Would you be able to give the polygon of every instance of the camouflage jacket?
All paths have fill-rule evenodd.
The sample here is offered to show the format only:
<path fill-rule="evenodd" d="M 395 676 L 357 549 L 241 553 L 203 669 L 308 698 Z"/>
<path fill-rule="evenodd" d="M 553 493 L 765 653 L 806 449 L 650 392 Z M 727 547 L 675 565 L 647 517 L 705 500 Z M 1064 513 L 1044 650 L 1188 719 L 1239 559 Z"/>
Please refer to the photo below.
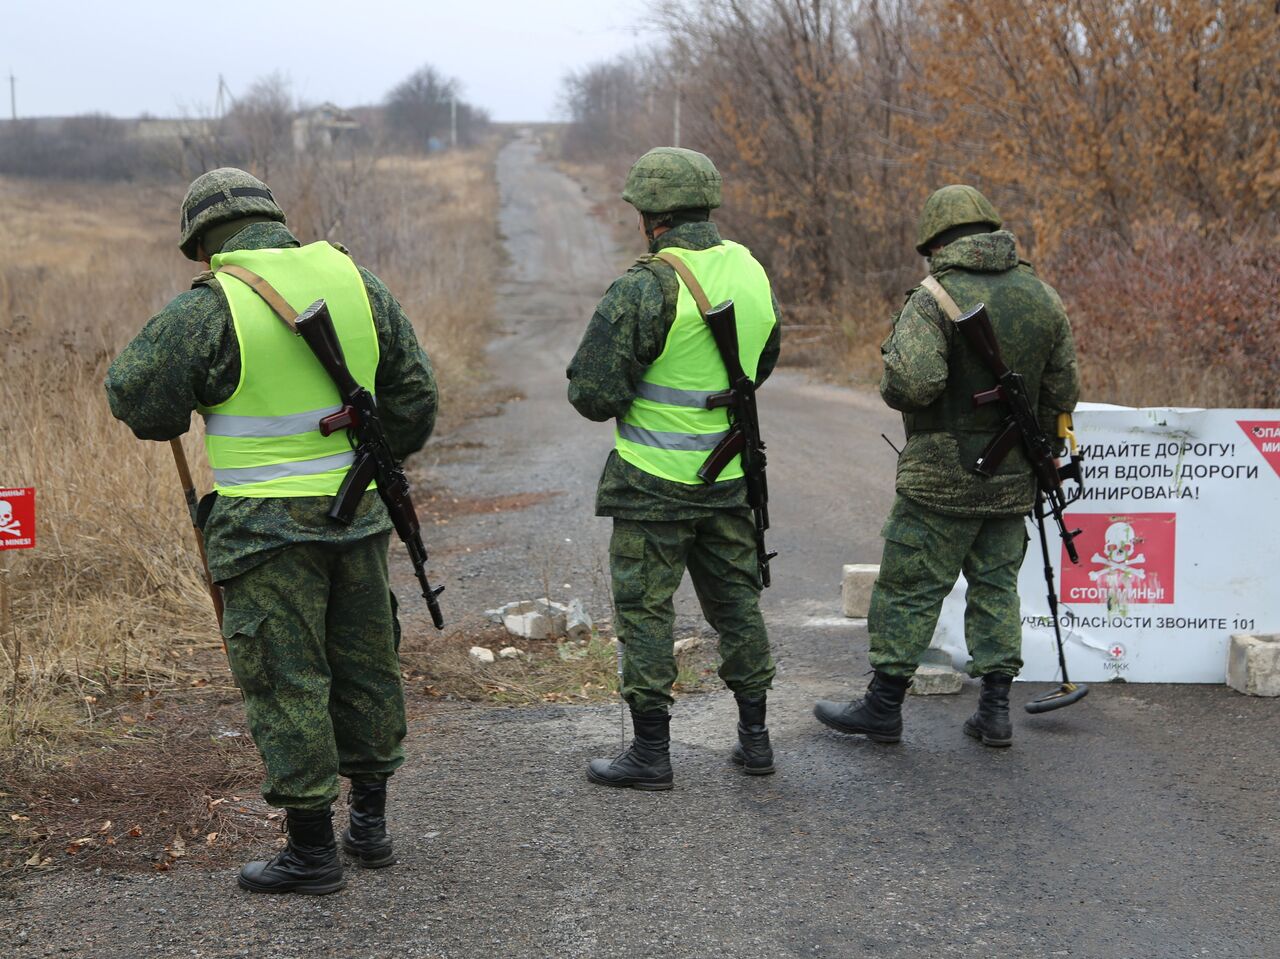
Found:
<path fill-rule="evenodd" d="M 153 318 L 110 365 L 105 384 L 112 414 L 126 423 L 140 439 L 165 441 L 188 432 L 192 410 L 226 401 L 234 391 L 240 378 L 239 348 L 225 294 L 203 273 L 188 292 L 180 294 Z M 390 530 L 390 520 L 378 496 L 366 494 L 351 526 L 342 527 L 328 519 L 329 497 L 255 499 L 220 497 L 201 505 L 210 567 L 214 580 L 226 580 L 259 564 L 277 550 L 297 543 L 321 541 L 340 545 Z M 397 456 L 403 457 L 421 448 L 434 428 L 438 397 L 432 367 L 399 303 L 376 276 L 360 267 L 377 329 L 380 354 L 375 386 L 384 428 Z M 227 242 L 224 251 L 294 247 L 300 244 L 282 224 L 272 222 L 251 224 Z"/>
<path fill-rule="evenodd" d="M 1020 448 L 1011 452 L 994 477 L 984 478 L 970 471 L 980 451 L 992 437 L 1005 413 L 1001 404 L 970 414 L 972 389 L 986 389 L 995 384 L 931 294 L 920 286 L 911 292 L 881 348 L 884 368 L 879 390 L 888 406 L 903 412 L 909 438 L 897 464 L 897 492 L 938 512 L 966 516 L 1001 516 L 1027 512 L 1033 503 L 1034 485 L 1028 461 Z M 985 301 L 1007 365 L 1024 377 L 1044 430 L 1055 437 L 1057 413 L 1074 410 L 1079 391 L 1075 351 L 1070 325 L 1057 293 L 1037 278 L 1030 265 L 1018 259 L 1014 235 L 1003 231 L 960 238 L 937 252 L 929 261 L 929 269 L 962 310 Z"/>
<path fill-rule="evenodd" d="M 679 281 L 673 268 L 660 261 L 635 264 L 612 284 L 597 306 L 576 353 L 567 369 L 569 401 L 585 418 L 602 423 L 625 415 L 637 395 L 637 387 L 648 367 L 661 355 L 675 318 Z M 606 461 L 597 492 L 596 514 L 635 520 L 683 520 L 709 516 L 714 510 L 746 508 L 745 482 L 740 478 L 704 486 L 691 486 L 662 479 L 623 461 L 614 450 Z M 661 234 L 651 245 L 651 254 L 668 247 L 702 250 L 722 243 L 717 227 L 711 222 L 686 223 Z M 762 384 L 775 367 L 780 352 L 781 315 L 775 298 L 774 310 L 779 320 L 759 360 L 757 379 Z"/>

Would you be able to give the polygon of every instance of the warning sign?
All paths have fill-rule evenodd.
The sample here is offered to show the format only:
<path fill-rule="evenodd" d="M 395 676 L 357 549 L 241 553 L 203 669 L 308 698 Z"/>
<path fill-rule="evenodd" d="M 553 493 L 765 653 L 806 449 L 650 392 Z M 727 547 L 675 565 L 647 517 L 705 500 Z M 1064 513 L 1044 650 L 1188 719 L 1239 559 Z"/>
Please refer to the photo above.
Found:
<path fill-rule="evenodd" d="M 1059 598 L 1063 603 L 1104 604 L 1111 610 L 1121 609 L 1131 604 L 1172 604 L 1175 600 L 1175 534 L 1177 514 L 1171 512 L 1143 513 L 1067 513 L 1067 527 L 1082 530 L 1075 542 L 1082 563 L 1074 566 L 1067 560 L 1064 547 L 1060 565 L 1062 572 Z"/>
<path fill-rule="evenodd" d="M 1050 523 L 1050 565 L 1053 569 L 1059 618 L 1071 679 L 1092 682 L 1122 678 L 1130 682 L 1224 682 L 1231 634 L 1280 632 L 1280 597 L 1275 571 L 1280 568 L 1280 536 L 1275 535 L 1280 508 L 1280 409 L 1134 409 L 1084 404 L 1074 415 L 1084 457 L 1084 493 L 1067 511 L 1066 526 L 1083 530 L 1078 540 L 1079 566 L 1069 562 Z M 1024 662 L 1021 679 L 1053 682 L 1060 674 L 1038 531 L 1029 526 L 1030 547 L 1019 576 Z M 964 629 L 965 585 L 962 581 L 946 600 L 934 640 L 959 666 L 969 659 Z"/>
<path fill-rule="evenodd" d="M 1236 422 L 1241 427 L 1270 466 L 1280 475 L 1280 420 L 1240 420 Z"/>
<path fill-rule="evenodd" d="M 35 544 L 35 488 L 0 488 L 0 550 L 33 548 Z"/>

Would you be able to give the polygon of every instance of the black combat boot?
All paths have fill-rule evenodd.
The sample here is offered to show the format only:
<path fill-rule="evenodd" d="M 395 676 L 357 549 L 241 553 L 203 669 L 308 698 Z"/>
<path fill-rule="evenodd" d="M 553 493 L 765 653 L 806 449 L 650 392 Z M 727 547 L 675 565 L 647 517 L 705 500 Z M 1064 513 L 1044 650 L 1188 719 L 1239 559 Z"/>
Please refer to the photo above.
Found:
<path fill-rule="evenodd" d="M 1012 742 L 1012 728 L 1009 711 L 1009 697 L 1012 677 L 1007 674 L 989 673 L 983 676 L 977 711 L 964 724 L 963 730 L 968 735 L 991 747 L 1009 747 Z"/>
<path fill-rule="evenodd" d="M 595 759 L 590 762 L 587 772 L 589 781 L 602 785 L 652 791 L 670 790 L 673 786 L 673 775 L 669 757 L 669 714 L 665 712 L 637 713 L 632 711 L 634 738 L 629 748 L 613 760 Z"/>
<path fill-rule="evenodd" d="M 255 861 L 243 866 L 239 876 L 239 886 L 254 892 L 294 892 L 319 895 L 335 892 L 346 886 L 332 826 L 332 810 L 286 810 L 287 846 L 269 862 Z"/>
<path fill-rule="evenodd" d="M 349 795 L 349 825 L 342 835 L 342 844 L 345 851 L 358 859 L 359 865 L 364 868 L 379 868 L 391 865 L 396 861 L 386 826 L 385 811 L 387 792 L 387 779 L 375 780 L 352 780 Z"/>
<path fill-rule="evenodd" d="M 738 743 L 734 746 L 731 756 L 732 762 L 742 767 L 747 775 L 766 775 L 774 773 L 773 755 L 768 730 L 765 723 L 766 713 L 766 694 L 745 695 L 735 692 L 739 713 L 737 729 Z"/>
<path fill-rule="evenodd" d="M 901 707 L 911 680 L 889 675 L 876 670 L 864 698 L 846 704 L 823 700 L 814 705 L 814 716 L 825 725 L 840 732 L 851 734 L 863 734 L 877 743 L 900 743 L 902 730 Z"/>

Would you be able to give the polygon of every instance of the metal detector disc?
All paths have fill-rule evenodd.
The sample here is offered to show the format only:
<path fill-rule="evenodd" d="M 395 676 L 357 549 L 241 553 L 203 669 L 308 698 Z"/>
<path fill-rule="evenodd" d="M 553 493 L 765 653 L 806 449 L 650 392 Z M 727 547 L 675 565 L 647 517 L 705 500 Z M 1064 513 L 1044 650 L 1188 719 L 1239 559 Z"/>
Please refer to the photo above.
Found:
<path fill-rule="evenodd" d="M 1055 691 L 1028 702 L 1024 706 L 1026 712 L 1033 714 L 1048 712 L 1069 706 L 1083 699 L 1090 692 L 1087 684 L 1063 684 L 1059 689 Z"/>

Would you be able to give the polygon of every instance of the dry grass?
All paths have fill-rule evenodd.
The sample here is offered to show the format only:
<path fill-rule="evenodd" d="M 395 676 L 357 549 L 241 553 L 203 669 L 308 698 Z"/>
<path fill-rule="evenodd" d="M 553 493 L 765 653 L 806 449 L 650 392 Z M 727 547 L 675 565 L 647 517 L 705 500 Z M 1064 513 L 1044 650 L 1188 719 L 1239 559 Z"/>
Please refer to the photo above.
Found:
<path fill-rule="evenodd" d="M 176 251 L 175 221 L 184 184 L 110 186 L 0 179 L 0 204 L 7 212 L 0 238 L 0 369 L 0 485 L 38 487 L 37 549 L 0 554 L 0 762 L 37 770 L 76 741 L 101 730 L 100 704 L 202 681 L 228 682 L 224 667 L 206 654 L 220 645 L 198 569 L 185 509 L 166 444 L 140 443 L 110 415 L 101 386 L 108 361 L 170 297 L 184 289 L 195 270 Z M 496 229 L 497 194 L 490 147 L 429 158 L 355 159 L 329 167 L 297 168 L 272 181 L 303 242 L 322 236 L 343 241 L 358 259 L 383 277 L 415 321 L 440 376 L 445 411 L 480 380 L 500 250 Z M 188 435 L 188 456 L 199 464 L 198 435 Z"/>

